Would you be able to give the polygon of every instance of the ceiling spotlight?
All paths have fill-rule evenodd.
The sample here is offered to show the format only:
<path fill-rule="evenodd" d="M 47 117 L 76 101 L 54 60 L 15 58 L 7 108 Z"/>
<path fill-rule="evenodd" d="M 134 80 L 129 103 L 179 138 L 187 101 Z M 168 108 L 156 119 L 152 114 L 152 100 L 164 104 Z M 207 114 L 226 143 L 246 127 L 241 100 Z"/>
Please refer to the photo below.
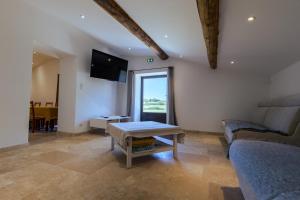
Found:
<path fill-rule="evenodd" d="M 235 61 L 230 61 L 231 66 L 232 65 L 235 64 Z"/>
<path fill-rule="evenodd" d="M 252 16 L 248 17 L 247 21 L 248 19 L 248 22 L 252 22 L 256 20 L 256 17 L 255 16 Z"/>
<path fill-rule="evenodd" d="M 164 36 L 164 38 L 168 39 L 166 38 L 170 37 L 166 34 Z"/>
<path fill-rule="evenodd" d="M 85 15 L 80 15 L 81 20 L 82 19 L 85 19 Z"/>
<path fill-rule="evenodd" d="M 128 50 L 131 51 L 133 49 L 129 47 Z"/>

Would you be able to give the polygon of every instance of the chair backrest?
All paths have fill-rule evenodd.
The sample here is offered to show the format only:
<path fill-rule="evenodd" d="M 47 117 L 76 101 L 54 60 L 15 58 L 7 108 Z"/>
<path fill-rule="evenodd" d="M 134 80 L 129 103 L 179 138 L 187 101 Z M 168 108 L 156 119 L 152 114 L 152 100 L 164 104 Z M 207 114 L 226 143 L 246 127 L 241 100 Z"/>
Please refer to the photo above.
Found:
<path fill-rule="evenodd" d="M 35 103 L 32 101 L 30 101 L 30 117 L 31 125 L 32 133 L 34 133 L 36 128 L 36 124 L 35 122 L 36 118 L 35 113 Z"/>
<path fill-rule="evenodd" d="M 41 107 L 41 102 L 34 102 L 34 106 L 37 107 Z"/>
<path fill-rule="evenodd" d="M 35 119 L 35 115 L 34 102 L 32 101 L 30 101 L 30 119 L 34 120 Z"/>
<path fill-rule="evenodd" d="M 47 107 L 53 107 L 54 105 L 54 103 L 52 102 L 46 102 L 45 105 Z"/>

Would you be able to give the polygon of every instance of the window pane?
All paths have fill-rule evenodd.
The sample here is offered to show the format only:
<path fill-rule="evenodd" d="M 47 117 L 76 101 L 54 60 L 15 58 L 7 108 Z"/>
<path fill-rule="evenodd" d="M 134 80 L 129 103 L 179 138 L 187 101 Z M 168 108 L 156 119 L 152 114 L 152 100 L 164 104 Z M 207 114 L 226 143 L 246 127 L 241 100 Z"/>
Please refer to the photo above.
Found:
<path fill-rule="evenodd" d="M 166 113 L 167 111 L 167 78 L 165 77 L 161 77 L 159 78 L 145 78 L 143 84 L 143 112 L 154 113 Z"/>

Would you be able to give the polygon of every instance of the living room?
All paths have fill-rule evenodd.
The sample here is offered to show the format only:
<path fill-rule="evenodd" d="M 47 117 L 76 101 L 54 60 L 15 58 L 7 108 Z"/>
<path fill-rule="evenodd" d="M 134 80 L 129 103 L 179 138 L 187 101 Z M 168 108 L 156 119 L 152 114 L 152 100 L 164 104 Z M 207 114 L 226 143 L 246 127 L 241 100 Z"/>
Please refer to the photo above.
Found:
<path fill-rule="evenodd" d="M 102 3 L 107 1 L 61 1 L 6 0 L 1 3 L 0 21 L 1 27 L 0 67 L 1 72 L 0 155 L 0 179 L 1 195 L 7 199 L 37 198 L 46 199 L 65 199 L 69 198 L 84 199 L 251 199 L 243 187 L 239 176 L 227 155 L 228 153 L 222 120 L 233 119 L 243 121 L 251 121 L 255 110 L 260 103 L 270 102 L 268 106 L 298 106 L 300 45 L 296 42 L 300 31 L 297 20 L 299 16 L 299 2 L 294 0 L 282 1 L 261 1 L 241 2 L 233 0 L 229 1 L 216 1 L 218 6 L 212 6 L 219 15 L 218 34 L 212 33 L 217 39 L 217 57 L 210 53 L 210 48 L 206 43 L 205 28 L 199 7 L 201 1 L 192 0 L 142 1 L 131 0 L 121 1 L 108 1 L 117 3 L 156 44 L 150 47 L 106 10 Z M 167 96 L 167 105 L 163 108 L 166 122 L 171 110 L 176 118 L 176 124 L 185 135 L 183 144 L 179 143 L 176 150 L 178 159 L 173 159 L 172 151 L 159 153 L 149 156 L 132 159 L 132 167 L 127 169 L 125 153 L 117 147 L 111 152 L 111 136 L 102 134 L 96 130 L 91 132 L 90 121 L 98 117 L 119 116 L 129 116 L 131 121 L 140 121 L 140 109 L 143 101 L 136 91 L 140 91 L 141 85 L 133 84 L 129 93 L 129 72 L 133 72 L 135 77 L 161 73 L 167 74 L 170 66 L 173 70 L 172 80 L 168 77 L 166 89 L 161 96 Z M 30 106 L 32 82 L 32 54 L 37 50 L 45 50 L 59 57 L 59 89 L 57 123 L 57 132 L 53 140 L 34 144 L 28 143 L 30 123 Z M 113 81 L 91 77 L 92 49 L 128 61 L 127 81 Z M 168 55 L 169 59 L 161 59 L 163 52 L 155 50 L 157 46 Z M 139 100 L 129 102 L 129 94 L 133 95 Z M 289 145 L 298 146 L 297 139 L 292 139 Z M 280 123 L 286 117 L 286 112 L 278 118 Z M 258 195 L 253 199 L 269 199 Z M 65 192 L 65 196 L 61 195 L 56 191 Z M 279 139 L 276 144 L 287 141 Z M 174 181 L 174 186 L 167 181 Z M 252 127 L 238 127 L 243 129 Z"/>

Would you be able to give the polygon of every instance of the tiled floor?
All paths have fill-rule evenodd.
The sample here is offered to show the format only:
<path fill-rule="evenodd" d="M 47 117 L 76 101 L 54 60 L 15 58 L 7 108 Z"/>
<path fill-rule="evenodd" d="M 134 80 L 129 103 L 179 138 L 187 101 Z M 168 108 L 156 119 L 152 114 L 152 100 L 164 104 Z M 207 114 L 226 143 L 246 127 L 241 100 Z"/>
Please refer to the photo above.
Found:
<path fill-rule="evenodd" d="M 215 135 L 188 133 L 184 146 L 179 144 L 179 161 L 173 160 L 172 153 L 162 153 L 146 157 L 134 159 L 132 169 L 125 169 L 125 156 L 118 150 L 110 152 L 110 138 L 93 134 L 87 134 L 69 137 L 56 137 L 50 136 L 45 139 L 37 137 L 30 145 L 24 147 L 0 151 L 0 200 L 37 199 L 73 200 L 82 199 L 112 199 L 132 200 L 139 199 L 143 200 L 150 199 L 161 200 L 168 199 L 193 199 L 197 200 L 218 199 L 238 200 L 242 198 L 235 173 L 229 162 L 226 158 L 221 136 Z"/>

